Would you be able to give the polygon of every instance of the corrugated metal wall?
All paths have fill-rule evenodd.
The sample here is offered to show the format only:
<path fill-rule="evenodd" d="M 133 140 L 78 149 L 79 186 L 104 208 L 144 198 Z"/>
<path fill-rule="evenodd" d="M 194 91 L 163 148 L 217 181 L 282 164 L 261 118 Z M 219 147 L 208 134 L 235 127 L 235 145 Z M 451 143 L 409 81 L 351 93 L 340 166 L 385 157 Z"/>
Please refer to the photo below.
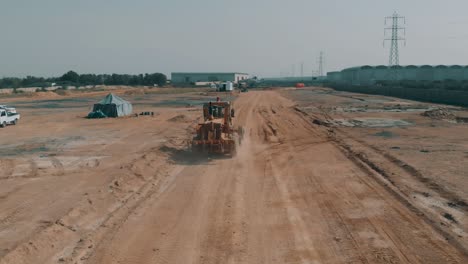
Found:
<path fill-rule="evenodd" d="M 396 71 L 397 80 L 427 81 L 462 80 L 468 80 L 468 66 L 446 66 L 442 65 L 436 66 L 424 65 L 422 66 L 404 66 L 393 69 L 383 66 L 376 66 L 378 67 L 369 66 L 357 67 L 345 69 L 340 72 L 333 72 L 328 74 L 328 79 L 331 81 L 336 81 L 356 85 L 366 85 L 374 83 L 377 81 L 387 81 L 394 80 L 395 76 L 392 71 Z"/>

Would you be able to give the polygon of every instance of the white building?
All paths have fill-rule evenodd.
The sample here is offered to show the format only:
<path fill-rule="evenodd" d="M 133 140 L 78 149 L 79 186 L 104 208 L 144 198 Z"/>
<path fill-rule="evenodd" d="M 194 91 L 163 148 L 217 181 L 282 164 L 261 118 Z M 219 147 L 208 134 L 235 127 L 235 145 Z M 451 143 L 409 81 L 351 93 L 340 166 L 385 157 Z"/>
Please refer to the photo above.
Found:
<path fill-rule="evenodd" d="M 243 80 L 249 79 L 249 74 L 244 73 L 230 72 L 232 73 L 226 72 L 225 73 L 219 72 L 172 72 L 171 75 L 171 82 L 175 84 L 190 84 L 204 82 L 208 83 L 209 82 L 225 82 L 229 81 L 235 83 L 237 83 Z"/>

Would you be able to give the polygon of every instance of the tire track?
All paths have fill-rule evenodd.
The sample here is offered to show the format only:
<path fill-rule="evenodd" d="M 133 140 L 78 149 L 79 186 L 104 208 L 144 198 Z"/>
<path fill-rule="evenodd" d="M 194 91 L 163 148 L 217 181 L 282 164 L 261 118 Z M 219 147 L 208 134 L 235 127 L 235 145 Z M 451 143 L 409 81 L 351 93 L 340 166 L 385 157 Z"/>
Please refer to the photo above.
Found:
<path fill-rule="evenodd" d="M 341 219 L 335 226 L 339 228 L 347 227 L 342 235 L 346 238 L 351 238 L 350 243 L 349 252 L 362 252 L 360 255 L 350 256 L 356 263 L 403 263 L 415 263 L 420 261 L 407 253 L 404 245 L 410 238 L 407 232 L 397 232 L 389 233 L 388 230 L 393 230 L 394 226 L 402 225 L 397 222 L 387 222 L 387 227 L 382 226 L 382 222 L 373 220 L 375 218 L 365 218 L 361 220 L 349 219 L 345 217 L 346 213 L 340 212 L 334 204 L 328 200 L 322 203 L 322 210 L 331 217 L 329 219 Z M 441 263 L 442 260 L 445 263 L 459 263 L 460 260 L 446 253 L 447 248 L 441 246 L 432 238 L 423 233 L 423 235 L 419 235 L 418 242 L 420 248 L 424 248 L 427 243 L 431 244 L 433 249 L 437 248 L 439 256 L 431 261 L 423 262 L 426 263 Z M 355 234 L 361 230 L 372 230 L 376 233 L 384 237 L 394 245 L 392 248 L 376 248 L 368 247 L 367 243 L 361 239 L 355 238 Z M 295 153 L 300 156 L 301 150 L 293 146 L 286 144 L 290 148 L 285 150 L 283 145 L 278 146 L 274 157 L 280 157 L 282 153 Z M 410 230 L 421 223 L 413 222 L 414 214 L 412 218 L 408 218 L 408 213 L 402 214 L 401 209 L 390 202 L 389 203 L 396 212 L 399 212 L 398 217 L 412 223 L 413 227 L 407 226 Z M 263 111 L 259 111 L 260 114 L 265 120 L 273 117 Z M 287 168 L 288 164 L 281 164 L 281 160 L 278 158 L 274 164 L 279 164 L 279 168 Z M 258 122 L 261 124 L 270 124 L 273 122 L 276 126 L 280 125 L 271 120 Z M 352 192 L 348 194 L 356 200 L 362 199 Z M 286 142 L 297 140 L 296 138 L 287 138 Z M 290 115 L 278 119 L 291 119 Z M 382 190 L 372 189 L 377 193 L 381 193 Z M 435 252 L 426 252 L 427 257 Z M 342 193 L 335 193 L 336 197 L 340 197 Z M 362 207 L 356 207 L 355 210 L 363 210 Z M 325 193 L 334 193 L 330 190 L 326 190 Z M 284 135 L 288 135 L 287 132 L 282 131 Z M 301 149 L 306 150 L 309 148 L 305 147 Z M 369 181 L 361 176 L 361 179 Z M 362 166 L 357 167 L 362 169 Z"/>
<path fill-rule="evenodd" d="M 65 173 L 65 169 L 62 163 L 58 158 L 54 157 L 49 157 L 50 160 L 53 166 L 53 168 L 57 171 L 53 174 L 56 176 L 63 176 Z"/>
<path fill-rule="evenodd" d="M 0 159 L 0 179 L 7 179 L 11 177 L 14 171 L 15 165 L 15 161 L 11 159 Z"/>

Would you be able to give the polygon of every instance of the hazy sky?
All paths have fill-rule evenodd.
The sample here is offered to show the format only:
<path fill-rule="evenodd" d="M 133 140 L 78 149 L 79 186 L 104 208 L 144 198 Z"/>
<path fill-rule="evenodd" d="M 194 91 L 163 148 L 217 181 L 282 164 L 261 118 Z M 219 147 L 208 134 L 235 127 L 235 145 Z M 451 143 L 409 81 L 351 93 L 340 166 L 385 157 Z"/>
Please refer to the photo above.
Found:
<path fill-rule="evenodd" d="M 68 70 L 74 70 L 80 73 L 132 73 L 186 71 L 241 71 L 265 77 L 291 73 L 294 64 L 296 75 L 300 75 L 300 63 L 304 61 L 304 70 L 307 75 L 318 68 L 317 57 L 322 49 L 325 54 L 325 71 L 339 70 L 348 66 L 387 64 L 389 44 L 383 47 L 384 18 L 396 11 L 407 18 L 407 45 L 400 50 L 400 64 L 468 64 L 468 0 L 234 0 L 16 0 L 0 0 L 0 76 L 58 76 Z"/>

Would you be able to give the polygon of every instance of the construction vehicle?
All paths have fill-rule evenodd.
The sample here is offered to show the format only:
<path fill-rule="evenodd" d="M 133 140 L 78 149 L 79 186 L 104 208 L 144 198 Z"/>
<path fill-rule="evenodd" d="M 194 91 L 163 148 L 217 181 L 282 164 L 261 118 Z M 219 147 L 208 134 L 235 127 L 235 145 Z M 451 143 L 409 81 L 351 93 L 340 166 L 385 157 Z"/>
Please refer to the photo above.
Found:
<path fill-rule="evenodd" d="M 203 104 L 203 112 L 204 122 L 196 126 L 196 134 L 193 138 L 191 143 L 192 151 L 211 154 L 227 154 L 233 156 L 236 154 L 237 148 L 241 143 L 244 132 L 242 126 L 234 130 L 232 121 L 235 116 L 234 110 L 231 106 L 231 102 L 224 102 L 219 101 L 215 102 L 211 102 Z"/>
<path fill-rule="evenodd" d="M 240 82 L 238 85 L 239 90 L 242 92 L 248 92 L 248 86 L 247 82 Z"/>

